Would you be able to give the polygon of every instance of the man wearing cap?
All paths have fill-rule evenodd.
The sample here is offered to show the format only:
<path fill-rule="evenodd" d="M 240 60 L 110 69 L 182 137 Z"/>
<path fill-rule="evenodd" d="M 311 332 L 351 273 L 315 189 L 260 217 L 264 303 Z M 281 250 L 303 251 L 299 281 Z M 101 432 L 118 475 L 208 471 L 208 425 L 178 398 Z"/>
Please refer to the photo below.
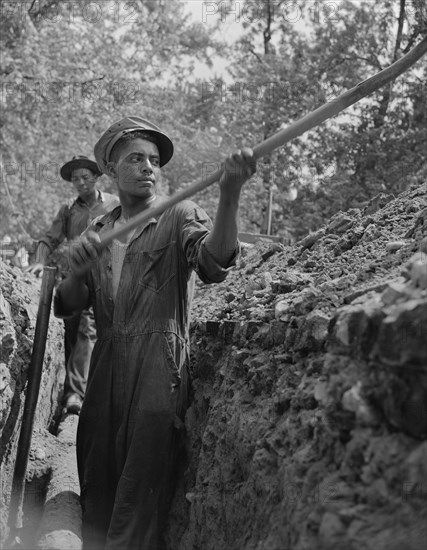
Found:
<path fill-rule="evenodd" d="M 77 451 L 82 503 L 84 549 L 160 549 L 173 487 L 173 476 L 177 461 L 177 449 L 188 399 L 189 317 L 195 272 L 205 283 L 221 282 L 235 263 L 239 248 L 237 237 L 238 202 L 242 185 L 255 171 L 255 160 L 249 148 L 226 159 L 224 173 L 220 181 L 220 198 L 214 226 L 203 210 L 191 201 L 183 201 L 124 234 L 108 247 L 101 247 L 100 240 L 114 228 L 123 228 L 129 219 L 162 201 L 157 195 L 162 168 L 173 155 L 173 143 L 156 125 L 138 117 L 127 117 L 113 124 L 102 136 L 95 146 L 95 157 L 102 171 L 116 182 L 121 206 L 91 223 L 72 259 L 72 272 L 58 289 L 55 298 L 56 316 L 67 316 L 93 303 L 97 329 L 97 340 L 92 357 L 87 390 L 79 421 Z M 90 270 L 83 274 L 84 265 Z"/>
<path fill-rule="evenodd" d="M 97 187 L 97 180 L 102 173 L 94 161 L 85 156 L 75 156 L 61 167 L 60 174 L 64 180 L 72 183 L 78 195 L 77 198 L 69 201 L 61 207 L 50 228 L 38 244 L 36 254 L 36 263 L 27 270 L 37 275 L 42 271 L 52 252 L 65 240 L 69 242 L 77 238 L 94 218 L 108 212 L 119 204 L 119 200 L 117 196 L 100 191 Z M 64 337 L 66 373 L 64 385 L 64 406 L 68 413 L 79 413 L 85 392 L 90 360 L 95 338 L 95 329 L 92 309 L 86 309 L 73 318 L 65 319 L 65 337 Z"/>

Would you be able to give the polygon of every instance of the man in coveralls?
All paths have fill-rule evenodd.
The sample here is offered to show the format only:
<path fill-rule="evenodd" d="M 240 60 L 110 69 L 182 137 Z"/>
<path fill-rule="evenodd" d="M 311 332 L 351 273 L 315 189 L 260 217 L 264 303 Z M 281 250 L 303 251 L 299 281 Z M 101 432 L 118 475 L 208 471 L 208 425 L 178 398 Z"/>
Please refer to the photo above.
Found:
<path fill-rule="evenodd" d="M 76 199 L 72 199 L 62 206 L 53 221 L 50 228 L 40 240 L 37 247 L 35 264 L 30 267 L 28 271 L 37 275 L 42 271 L 44 265 L 48 262 L 50 254 L 65 240 L 69 243 L 83 232 L 94 218 L 106 213 L 118 206 L 119 200 L 117 196 L 101 191 L 97 185 L 97 180 L 102 173 L 95 162 L 85 156 L 75 156 L 61 167 L 60 172 L 62 178 L 73 185 L 78 195 Z M 64 386 L 63 404 L 68 413 L 79 413 L 85 392 L 91 354 L 93 349 L 96 332 L 92 310 L 84 310 L 73 318 L 65 319 L 64 323 L 65 327 L 64 340 L 66 375 Z"/>
<path fill-rule="evenodd" d="M 104 232 L 125 224 L 131 218 L 163 200 L 157 196 L 161 169 L 173 156 L 173 142 L 156 126 L 136 115 L 116 122 L 104 133 L 95 146 L 95 157 L 100 168 L 116 182 L 121 206 L 93 222 L 74 251 L 71 275 L 59 286 L 55 299 L 55 311 L 58 316 L 68 316 L 93 304 L 97 330 L 97 340 L 92 356 L 86 395 L 79 421 L 77 449 L 83 516 L 84 550 L 157 550 L 163 548 L 162 538 L 170 502 L 177 436 L 187 407 L 189 334 L 189 317 L 195 272 L 205 283 L 222 282 L 237 258 L 238 250 L 238 206 L 242 184 L 255 172 L 256 162 L 250 149 L 238 151 L 225 161 L 223 175 L 219 183 L 220 195 L 214 226 L 205 212 L 191 201 L 183 201 L 134 229 L 102 250 L 97 245 Z M 89 263 L 91 268 L 83 276 L 78 268 Z"/>

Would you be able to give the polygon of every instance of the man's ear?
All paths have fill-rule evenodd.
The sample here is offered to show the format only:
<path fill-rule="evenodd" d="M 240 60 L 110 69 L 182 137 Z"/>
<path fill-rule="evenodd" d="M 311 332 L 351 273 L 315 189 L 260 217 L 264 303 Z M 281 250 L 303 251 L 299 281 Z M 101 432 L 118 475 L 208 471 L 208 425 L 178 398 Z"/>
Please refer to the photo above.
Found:
<path fill-rule="evenodd" d="M 110 162 L 107 163 L 106 167 L 108 176 L 114 179 L 116 178 L 116 176 L 115 163 L 110 161 Z"/>

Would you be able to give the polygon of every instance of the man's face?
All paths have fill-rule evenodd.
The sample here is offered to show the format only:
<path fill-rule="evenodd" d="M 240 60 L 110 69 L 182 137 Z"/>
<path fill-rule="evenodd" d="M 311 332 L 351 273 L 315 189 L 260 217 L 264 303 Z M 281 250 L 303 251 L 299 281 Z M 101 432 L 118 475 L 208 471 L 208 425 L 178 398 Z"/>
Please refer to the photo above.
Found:
<path fill-rule="evenodd" d="M 158 149 L 154 143 L 141 138 L 136 139 L 124 144 L 120 148 L 112 168 L 112 175 L 117 184 L 119 192 L 130 197 L 136 197 L 144 199 L 148 199 L 155 195 L 160 181 L 160 157 Z"/>
<path fill-rule="evenodd" d="M 74 187 L 80 198 L 84 199 L 94 194 L 96 188 L 97 176 L 90 171 L 89 169 L 85 168 L 80 168 L 72 171 L 71 180 Z"/>

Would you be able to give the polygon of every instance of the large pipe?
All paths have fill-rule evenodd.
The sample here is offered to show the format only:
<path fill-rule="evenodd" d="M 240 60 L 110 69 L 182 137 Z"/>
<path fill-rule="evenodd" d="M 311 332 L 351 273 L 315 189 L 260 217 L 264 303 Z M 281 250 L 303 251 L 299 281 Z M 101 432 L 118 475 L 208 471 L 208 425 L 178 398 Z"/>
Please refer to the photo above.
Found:
<path fill-rule="evenodd" d="M 52 472 L 47 488 L 46 501 L 44 505 L 43 514 L 36 538 L 37 542 L 35 549 L 40 550 L 82 550 L 82 535 L 81 531 L 82 521 L 82 512 L 80 504 L 80 489 L 78 476 L 75 445 L 77 434 L 78 416 L 69 414 L 61 420 L 58 430 L 57 439 L 59 444 L 52 463 Z"/>

